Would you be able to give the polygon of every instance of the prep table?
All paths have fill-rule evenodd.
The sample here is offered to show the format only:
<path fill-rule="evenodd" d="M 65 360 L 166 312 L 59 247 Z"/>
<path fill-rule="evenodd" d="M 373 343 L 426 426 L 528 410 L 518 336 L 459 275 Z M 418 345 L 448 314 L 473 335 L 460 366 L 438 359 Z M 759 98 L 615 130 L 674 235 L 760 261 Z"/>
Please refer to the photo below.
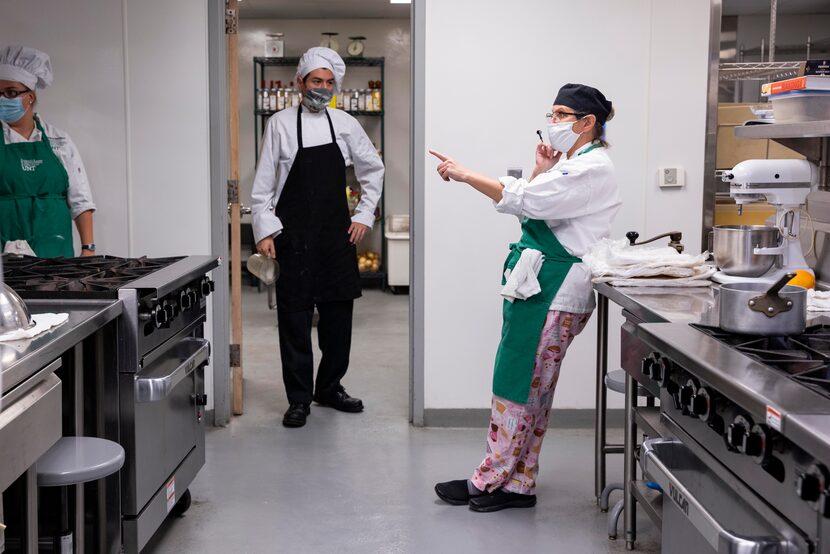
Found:
<path fill-rule="evenodd" d="M 745 539 L 729 533 L 744 524 L 729 521 L 734 516 L 753 521 L 754 549 L 769 546 L 775 552 L 830 551 L 830 441 L 825 430 L 830 422 L 830 383 L 828 375 L 830 317 L 808 312 L 808 331 L 800 336 L 770 339 L 725 333 L 717 329 L 719 288 L 617 288 L 597 283 L 598 300 L 597 421 L 595 486 L 597 497 L 605 486 L 604 452 L 615 451 L 605 448 L 605 395 L 604 378 L 607 368 L 608 299 L 621 306 L 626 320 L 621 329 L 621 365 L 626 372 L 625 473 L 625 527 L 627 547 L 632 549 L 636 535 L 634 507 L 639 504 L 664 531 L 669 520 L 675 541 L 692 526 L 714 552 Z M 658 508 L 650 503 L 656 496 L 635 481 L 638 426 L 650 437 L 663 438 L 663 443 L 645 448 L 641 455 L 645 475 L 661 475 L 671 497 Z M 701 469 L 690 479 L 707 493 L 721 487 L 714 505 L 736 504 L 720 516 L 695 501 L 693 493 L 682 488 L 683 468 L 676 468 L 678 479 L 658 461 L 659 455 Z M 635 391 L 638 384 L 660 400 L 660 407 L 638 406 Z M 690 552 L 710 551 L 697 544 Z M 815 371 L 823 378 L 811 378 Z"/>
<path fill-rule="evenodd" d="M 63 434 L 62 411 L 62 396 L 68 393 L 72 394 L 74 410 L 72 425 L 79 429 L 82 424 L 83 366 L 82 342 L 122 315 L 122 303 L 118 300 L 98 300 L 68 301 L 57 305 L 53 302 L 28 300 L 27 306 L 32 314 L 61 311 L 69 314 L 68 321 L 31 339 L 0 343 L 0 367 L 2 371 L 2 404 L 0 414 L 0 450 L 3 454 L 3 462 L 0 466 L 0 493 L 25 473 L 26 508 L 25 519 L 26 552 L 37 552 L 37 485 L 35 463 Z M 73 356 L 72 391 L 62 391 L 62 381 L 54 374 L 62 365 L 61 356 Z"/>

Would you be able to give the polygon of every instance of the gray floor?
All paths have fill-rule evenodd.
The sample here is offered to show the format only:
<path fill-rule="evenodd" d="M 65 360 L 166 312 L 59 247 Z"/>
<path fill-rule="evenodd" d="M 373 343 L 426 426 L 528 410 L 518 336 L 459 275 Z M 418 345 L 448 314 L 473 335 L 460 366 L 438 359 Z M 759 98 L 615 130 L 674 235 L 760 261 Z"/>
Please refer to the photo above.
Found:
<path fill-rule="evenodd" d="M 593 433 L 589 430 L 550 430 L 544 445 L 536 508 L 481 514 L 439 502 L 432 491 L 434 482 L 468 476 L 482 457 L 485 437 L 483 429 L 419 429 L 408 425 L 407 298 L 369 290 L 356 305 L 352 366 L 344 384 L 351 393 L 362 398 L 368 409 L 362 415 L 346 414 L 314 406 L 306 428 L 288 430 L 279 423 L 287 404 L 280 377 L 274 312 L 267 311 L 265 295 L 246 288 L 244 302 L 246 326 L 244 348 L 246 413 L 224 428 L 208 431 L 206 464 L 191 488 L 194 502 L 186 517 L 167 521 L 144 552 L 153 553 L 413 553 L 534 551 L 580 553 L 625 552 L 625 540 L 609 541 L 606 534 L 606 518 L 593 503 Z M 638 552 L 659 552 L 659 535 L 643 515 L 638 518 Z M 611 456 L 609 476 L 622 474 L 620 456 Z"/>

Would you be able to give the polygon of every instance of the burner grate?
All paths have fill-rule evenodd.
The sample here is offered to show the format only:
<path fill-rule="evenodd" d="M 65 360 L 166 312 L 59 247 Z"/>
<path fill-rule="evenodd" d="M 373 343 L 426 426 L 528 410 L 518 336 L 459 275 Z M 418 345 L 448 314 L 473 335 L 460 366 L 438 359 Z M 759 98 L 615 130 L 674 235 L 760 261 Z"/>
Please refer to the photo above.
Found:
<path fill-rule="evenodd" d="M 808 328 L 803 334 L 793 336 L 763 337 L 730 333 L 716 327 L 692 324 L 697 329 L 728 345 L 746 355 L 768 366 L 783 372 L 791 378 L 830 398 L 830 326 L 819 325 Z"/>
<path fill-rule="evenodd" d="M 124 258 L 109 256 L 100 256 L 73 258 L 58 258 L 48 259 L 23 256 L 3 255 L 4 280 L 13 289 L 21 295 L 32 298 L 53 298 L 57 295 L 64 297 L 112 297 L 117 294 L 117 290 L 138 279 L 182 259 L 181 257 L 156 258 Z"/>

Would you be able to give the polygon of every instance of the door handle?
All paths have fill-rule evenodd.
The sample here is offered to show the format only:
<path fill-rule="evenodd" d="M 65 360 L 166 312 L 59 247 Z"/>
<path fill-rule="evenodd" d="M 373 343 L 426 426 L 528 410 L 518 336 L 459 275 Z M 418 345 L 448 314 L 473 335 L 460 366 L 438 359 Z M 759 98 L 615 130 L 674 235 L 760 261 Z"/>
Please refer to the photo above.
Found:
<path fill-rule="evenodd" d="M 240 214 L 243 215 L 249 215 L 253 212 L 251 207 L 247 207 L 241 204 L 240 205 Z M 227 208 L 229 215 L 231 212 L 233 204 L 229 203 Z"/>
<path fill-rule="evenodd" d="M 718 553 L 764 554 L 784 554 L 791 551 L 790 544 L 787 540 L 773 536 L 752 537 L 739 535 L 727 529 L 714 517 L 660 458 L 658 454 L 658 447 L 673 444 L 683 447 L 682 442 L 670 439 L 650 439 L 642 444 L 643 473 L 661 486 L 665 494 L 669 495 L 685 514 L 688 520 Z"/>
<path fill-rule="evenodd" d="M 136 402 L 142 403 L 155 402 L 165 399 L 175 387 L 197 368 L 208 361 L 210 352 L 210 344 L 207 339 L 201 338 L 188 337 L 172 348 L 179 348 L 184 344 L 192 351 L 176 368 L 164 375 L 150 375 L 146 377 L 136 377 L 134 382 Z"/>

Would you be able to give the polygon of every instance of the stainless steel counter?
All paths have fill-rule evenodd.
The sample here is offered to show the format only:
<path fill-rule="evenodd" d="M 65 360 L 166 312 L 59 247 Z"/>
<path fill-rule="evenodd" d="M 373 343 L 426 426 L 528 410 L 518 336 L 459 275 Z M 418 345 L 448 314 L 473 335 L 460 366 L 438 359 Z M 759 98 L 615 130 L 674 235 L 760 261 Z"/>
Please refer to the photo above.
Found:
<path fill-rule="evenodd" d="M 710 287 L 670 288 L 650 287 L 614 287 L 604 283 L 593 286 L 600 296 L 600 304 L 603 296 L 646 323 L 691 323 L 718 326 L 719 293 L 720 285 L 714 284 Z M 807 325 L 830 324 L 830 317 L 813 312 L 807 312 Z"/>
<path fill-rule="evenodd" d="M 645 322 L 654 323 L 665 322 L 717 324 L 717 287 L 691 287 L 687 288 L 651 287 L 614 287 L 608 284 L 602 283 L 594 286 L 601 299 L 605 297 Z"/>
<path fill-rule="evenodd" d="M 39 371 L 87 337 L 123 313 L 121 300 L 64 300 L 59 302 L 52 300 L 26 300 L 26 304 L 32 314 L 45 313 L 69 313 L 69 318 L 67 322 L 34 338 L 20 341 L 0 343 L 0 367 L 2 371 L 0 395 L 4 394 Z"/>

